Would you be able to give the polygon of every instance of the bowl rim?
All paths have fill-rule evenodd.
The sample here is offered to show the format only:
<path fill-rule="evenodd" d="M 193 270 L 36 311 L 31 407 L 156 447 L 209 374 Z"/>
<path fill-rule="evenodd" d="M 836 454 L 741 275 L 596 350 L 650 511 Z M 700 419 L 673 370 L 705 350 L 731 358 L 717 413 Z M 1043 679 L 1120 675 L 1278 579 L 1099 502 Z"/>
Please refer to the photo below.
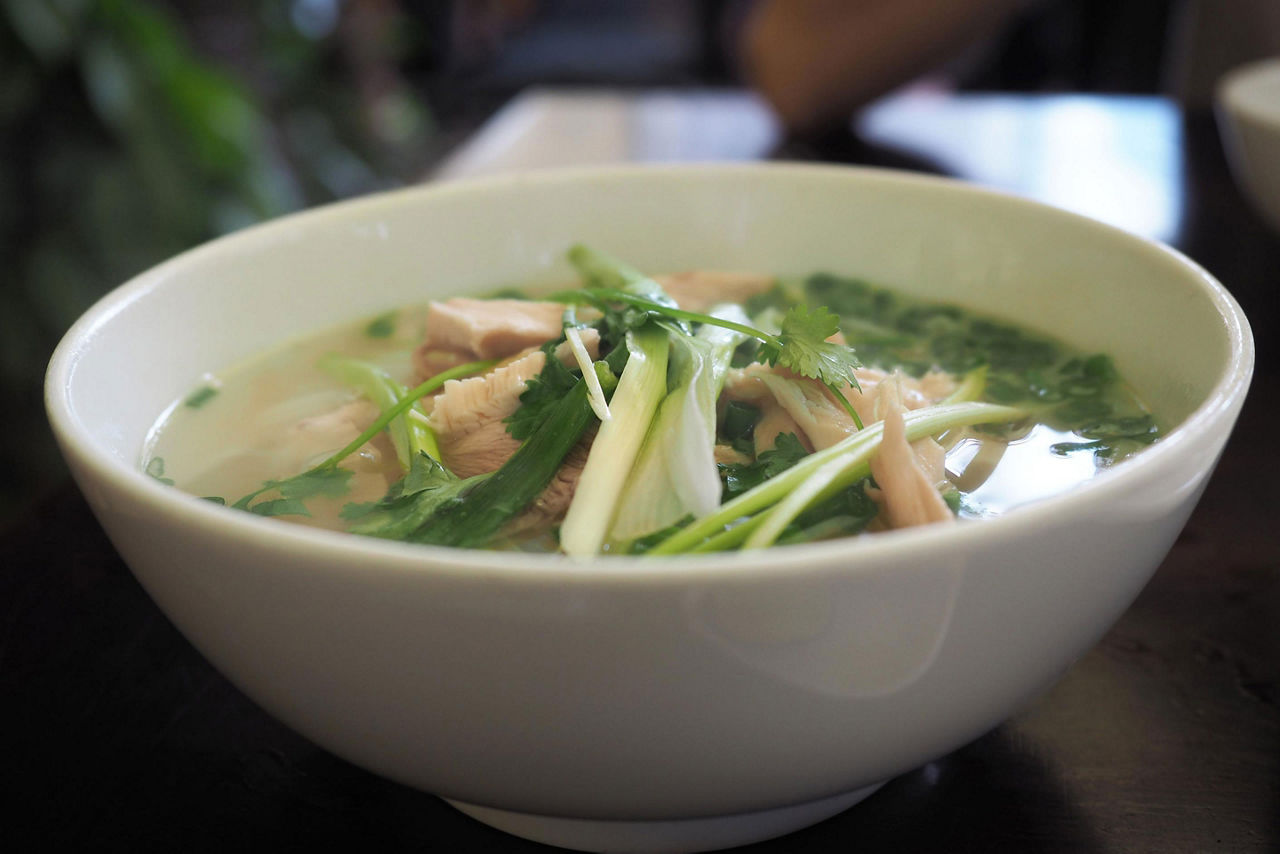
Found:
<path fill-rule="evenodd" d="M 1183 448 L 1211 433 L 1241 405 L 1253 373 L 1254 345 L 1249 323 L 1234 298 L 1208 271 L 1176 249 L 1084 216 L 1023 197 L 950 178 L 874 167 L 782 162 L 635 164 L 567 167 L 410 186 L 319 206 L 260 223 L 194 247 L 141 273 L 104 295 L 71 326 L 53 352 L 45 376 L 45 410 L 64 455 L 131 500 L 175 524 L 198 527 L 255 548 L 316 556 L 322 564 L 339 559 L 362 572 L 418 573 L 530 585 L 573 583 L 636 584 L 709 582 L 726 576 L 743 580 L 801 571 L 874 572 L 885 558 L 900 559 L 953 547 L 964 550 L 972 541 L 1016 539 L 1023 531 L 1044 527 L 1056 515 L 1121 492 L 1130 481 L 1173 465 Z M 71 409 L 69 384 L 81 356 L 98 329 L 192 263 L 237 245 L 271 240 L 283 230 L 360 214 L 372 208 L 413 203 L 422 196 L 503 192 L 510 186 L 603 180 L 695 179 L 708 172 L 730 180 L 762 175 L 813 175 L 829 179 L 923 185 L 937 192 L 966 194 L 1025 209 L 1029 215 L 1066 218 L 1076 225 L 1125 242 L 1197 283 L 1216 308 L 1231 345 L 1224 370 L 1209 394 L 1167 437 L 1075 488 L 993 518 L 944 526 L 931 526 L 753 551 L 662 557 L 604 555 L 581 560 L 558 554 L 458 549 L 397 542 L 290 524 L 222 507 L 157 481 L 136 466 L 97 450 Z"/>
<path fill-rule="evenodd" d="M 1217 100 L 1227 112 L 1263 125 L 1280 134 L 1280 100 L 1261 106 L 1255 92 L 1258 88 L 1269 84 L 1280 91 L 1280 56 L 1258 60 L 1233 68 L 1220 78 L 1216 87 Z"/>

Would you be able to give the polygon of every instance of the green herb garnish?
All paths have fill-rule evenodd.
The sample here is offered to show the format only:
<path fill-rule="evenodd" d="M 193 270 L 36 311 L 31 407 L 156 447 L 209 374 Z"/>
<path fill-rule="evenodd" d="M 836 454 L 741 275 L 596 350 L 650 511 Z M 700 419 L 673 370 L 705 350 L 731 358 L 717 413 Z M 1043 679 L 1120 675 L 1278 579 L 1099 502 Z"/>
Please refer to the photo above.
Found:
<path fill-rule="evenodd" d="M 383 339 L 391 337 L 395 332 L 397 312 L 391 311 L 378 316 L 371 320 L 364 329 L 364 334 L 368 337 L 376 339 Z"/>
<path fill-rule="evenodd" d="M 184 402 L 184 406 L 194 409 L 199 409 L 207 403 L 219 393 L 219 389 L 210 385 L 203 385 L 188 395 Z"/>
<path fill-rule="evenodd" d="M 410 470 L 406 476 L 392 485 L 380 501 L 362 504 L 346 504 L 341 513 L 341 518 L 352 522 L 348 530 L 353 533 L 389 539 L 405 539 L 425 524 L 438 509 L 487 476 L 483 475 L 465 480 L 459 479 L 424 452 L 419 452 L 412 460 Z"/>
<path fill-rule="evenodd" d="M 144 470 L 147 475 L 160 482 L 167 485 L 175 485 L 172 479 L 165 477 L 165 460 L 161 457 L 157 456 L 150 459 L 145 466 Z"/>
<path fill-rule="evenodd" d="M 579 381 L 579 377 L 554 355 L 557 343 L 553 341 L 543 346 L 542 351 L 546 356 L 544 367 L 538 374 L 527 381 L 525 390 L 520 396 L 520 406 L 512 415 L 505 419 L 508 433 L 517 440 L 524 440 L 534 433 L 546 418 L 549 410 L 557 404 Z"/>
<path fill-rule="evenodd" d="M 503 465 L 468 492 L 463 500 L 455 500 L 441 506 L 427 523 L 408 537 L 415 542 L 460 547 L 479 547 L 488 542 L 504 524 L 525 509 L 551 481 L 563 460 L 595 418 L 587 398 L 586 382 L 579 380 L 558 402 L 542 411 L 541 422 L 520 447 Z"/>
<path fill-rule="evenodd" d="M 718 466 L 724 485 L 721 502 L 727 501 L 757 486 L 791 467 L 809 454 L 793 432 L 777 435 L 774 448 L 762 452 L 753 463 L 722 463 Z"/>
<path fill-rule="evenodd" d="M 351 471 L 337 467 L 339 463 L 379 433 L 423 396 L 432 392 L 449 380 L 464 377 L 486 370 L 496 364 L 494 360 L 464 364 L 440 373 L 407 392 L 396 404 L 388 408 L 364 431 L 346 446 L 316 466 L 290 478 L 265 481 L 263 486 L 235 502 L 232 507 L 263 515 L 309 515 L 304 503 L 305 499 L 318 496 L 338 497 L 346 493 Z M 268 499 L 254 503 L 262 494 L 275 490 L 280 492 L 281 499 Z"/>

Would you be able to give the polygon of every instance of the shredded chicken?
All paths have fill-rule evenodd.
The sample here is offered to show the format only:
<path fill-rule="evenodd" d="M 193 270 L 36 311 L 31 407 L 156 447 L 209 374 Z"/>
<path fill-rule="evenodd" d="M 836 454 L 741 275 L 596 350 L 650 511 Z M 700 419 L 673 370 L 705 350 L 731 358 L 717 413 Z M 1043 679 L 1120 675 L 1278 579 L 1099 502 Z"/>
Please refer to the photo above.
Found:
<path fill-rule="evenodd" d="M 819 450 L 835 444 L 855 432 L 856 428 L 851 418 L 826 387 L 815 380 L 798 376 L 788 371 L 757 364 L 729 371 L 724 390 L 727 399 L 751 403 L 763 412 L 754 434 L 757 454 L 775 446 L 777 434 L 794 432 L 808 450 Z M 899 375 L 902 402 L 909 411 L 938 402 L 954 390 L 956 381 L 947 373 L 931 372 L 918 379 Z M 877 420 L 874 392 L 887 375 L 883 370 L 863 367 L 855 371 L 861 390 L 846 386 L 842 392 L 865 424 Z"/>
<path fill-rule="evenodd" d="M 939 492 L 938 486 L 944 479 L 942 448 L 929 437 L 911 444 L 907 441 L 904 414 L 907 410 L 903 400 L 901 377 L 895 374 L 877 385 L 876 408 L 884 423 L 884 435 L 880 449 L 871 462 L 871 471 L 879 488 L 871 494 L 881 507 L 882 515 L 888 527 L 898 528 L 953 520 L 954 516 Z"/>

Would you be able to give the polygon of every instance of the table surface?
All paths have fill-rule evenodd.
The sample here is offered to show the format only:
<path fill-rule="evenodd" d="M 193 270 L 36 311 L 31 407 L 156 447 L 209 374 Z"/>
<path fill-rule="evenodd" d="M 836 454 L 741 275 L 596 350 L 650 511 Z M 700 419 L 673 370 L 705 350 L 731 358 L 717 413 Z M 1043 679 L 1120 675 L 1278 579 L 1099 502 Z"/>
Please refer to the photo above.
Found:
<path fill-rule="evenodd" d="M 857 848 L 861 851 L 1280 851 L 1280 548 L 1276 535 L 1280 457 L 1267 445 L 1277 413 L 1276 358 L 1271 340 L 1277 302 L 1270 292 L 1280 273 L 1280 237 L 1266 230 L 1231 181 L 1211 116 L 1186 116 L 1160 99 L 1081 97 L 929 97 L 886 104 L 864 115 L 857 133 L 804 142 L 779 138 L 748 99 L 730 97 L 718 106 L 745 130 L 727 136 L 733 157 L 767 156 L 887 165 L 945 172 L 1080 209 L 1172 243 L 1216 274 L 1242 303 L 1259 339 L 1259 363 L 1250 400 L 1201 503 L 1153 580 L 1108 635 L 1041 698 L 974 743 L 891 782 L 868 801 L 817 826 L 742 851 L 791 852 Z M 365 773 L 301 738 L 262 712 L 209 666 L 146 597 L 110 545 L 70 482 L 0 538 L 0 837 L 40 840 L 39 849 L 273 849 L 323 844 L 395 850 L 550 851 L 477 824 L 433 797 Z M 680 122 L 669 117 L 644 130 L 657 160 L 680 157 Z M 698 159 L 709 157 L 705 134 L 696 134 Z M 667 93 L 665 109 L 679 113 L 680 95 Z M 616 156 L 645 159 L 634 147 Z"/>

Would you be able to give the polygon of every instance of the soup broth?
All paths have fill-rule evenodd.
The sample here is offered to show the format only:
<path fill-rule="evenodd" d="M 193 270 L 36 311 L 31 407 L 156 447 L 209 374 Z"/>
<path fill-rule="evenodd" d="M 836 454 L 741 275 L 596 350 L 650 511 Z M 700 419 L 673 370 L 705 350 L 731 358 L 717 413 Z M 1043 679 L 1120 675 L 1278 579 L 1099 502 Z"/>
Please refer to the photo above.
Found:
<path fill-rule="evenodd" d="M 1079 352 L 1051 337 L 950 305 L 923 302 L 856 279 L 823 273 L 793 280 L 756 280 L 742 292 L 737 315 L 762 329 L 788 329 L 797 305 L 826 307 L 839 318 L 840 331 L 863 364 L 862 384 L 891 385 L 911 403 L 933 384 L 952 391 L 906 412 L 907 421 L 964 397 L 1018 410 L 985 423 L 978 419 L 928 432 L 940 447 L 942 466 L 932 485 L 956 519 L 995 517 L 1031 502 L 1068 491 L 1159 438 L 1155 420 L 1105 355 Z M 325 331 L 211 375 L 165 413 L 151 433 L 144 461 L 147 472 L 195 495 L 294 522 L 339 530 L 361 529 L 361 519 L 407 513 L 415 482 L 447 485 L 448 498 L 430 510 L 438 527 L 468 525 L 465 481 L 508 476 L 470 471 L 467 459 L 422 453 L 408 461 L 385 429 L 338 463 L 341 483 L 292 489 L 288 479 L 321 465 L 377 418 L 381 406 L 323 364 L 334 353 L 379 369 L 401 393 L 450 360 L 422 343 L 437 307 L 416 306 Z M 838 445 L 857 449 L 856 435 L 883 429 L 888 446 L 891 420 L 874 421 L 886 402 L 817 386 L 785 362 L 768 365 L 769 344 L 743 335 L 729 342 L 714 401 L 715 484 L 721 508 L 788 471 L 797 472 Z M 632 399 L 627 376 L 646 355 L 637 342 L 646 335 L 704 337 L 711 327 L 658 315 L 643 323 L 644 303 L 603 308 L 608 299 L 596 299 L 579 309 L 582 335 L 599 341 L 599 351 L 585 362 L 569 340 L 545 357 L 546 367 L 520 385 L 519 420 L 538 404 L 532 386 L 582 383 L 587 372 L 604 377 L 598 401 L 588 389 L 580 395 L 611 412 L 608 422 L 593 415 L 536 502 L 543 502 L 571 463 L 582 469 L 580 489 L 598 489 L 590 457 L 596 443 L 614 442 Z M 674 553 L 751 545 L 766 512 L 716 515 L 696 537 L 698 513 L 628 525 L 621 517 L 651 485 L 625 482 L 644 478 L 647 445 L 659 441 L 677 394 L 698 385 L 680 385 L 690 356 L 677 354 L 677 344 L 659 343 L 666 377 L 628 458 L 618 454 L 614 514 L 590 548 L 601 551 Z M 809 485 L 821 500 L 775 522 L 774 545 L 850 535 L 887 527 L 887 476 L 871 462 L 852 467 L 824 487 Z M 562 545 L 561 517 L 553 514 L 539 526 L 519 522 L 533 511 L 513 513 L 478 545 L 490 548 L 554 549 Z M 846 425 L 838 441 L 823 442 L 821 424 L 804 429 L 785 404 L 800 388 L 809 406 L 865 422 L 865 432 Z M 430 419 L 415 404 L 406 418 L 439 428 L 438 391 L 425 403 Z M 523 347 L 478 375 L 487 376 L 535 351 Z M 611 331 L 629 309 L 641 325 L 625 333 Z M 440 543 L 426 522 L 405 538 Z M 703 461 L 709 446 L 662 453 Z M 536 435 L 506 439 L 513 446 L 541 441 Z M 788 428 L 766 437 L 773 417 Z M 554 403 L 563 407 L 571 392 L 560 390 Z M 687 548 L 665 549 L 684 536 Z M 473 351 L 452 360 L 479 360 Z M 505 292 L 502 307 L 520 294 Z M 922 438 L 910 444 L 922 456 Z M 365 531 L 386 536 L 387 526 Z"/>

